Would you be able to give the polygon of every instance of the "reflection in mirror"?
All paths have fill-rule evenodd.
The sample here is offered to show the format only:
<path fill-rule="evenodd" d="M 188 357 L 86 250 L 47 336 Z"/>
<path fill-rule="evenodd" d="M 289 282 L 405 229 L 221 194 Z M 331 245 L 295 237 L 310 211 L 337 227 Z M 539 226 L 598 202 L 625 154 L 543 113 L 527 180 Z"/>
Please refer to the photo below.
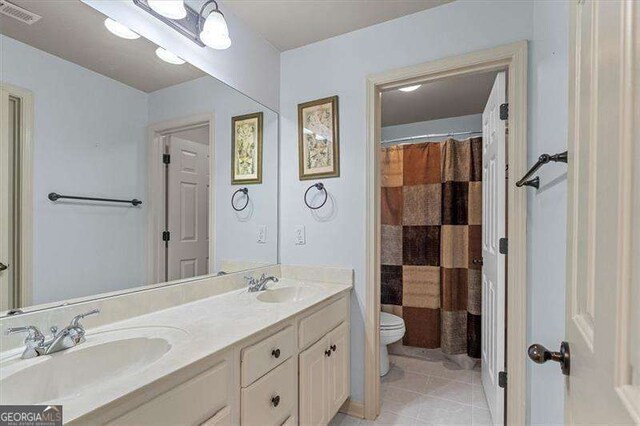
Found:
<path fill-rule="evenodd" d="M 106 17 L 78 0 L 51 1 L 11 0 L 16 5 L 40 17 L 30 24 L 0 14 L 1 127 L 0 172 L 0 298 L 2 311 L 81 298 L 209 274 L 227 273 L 277 263 L 277 184 L 278 118 L 277 114 Z"/>

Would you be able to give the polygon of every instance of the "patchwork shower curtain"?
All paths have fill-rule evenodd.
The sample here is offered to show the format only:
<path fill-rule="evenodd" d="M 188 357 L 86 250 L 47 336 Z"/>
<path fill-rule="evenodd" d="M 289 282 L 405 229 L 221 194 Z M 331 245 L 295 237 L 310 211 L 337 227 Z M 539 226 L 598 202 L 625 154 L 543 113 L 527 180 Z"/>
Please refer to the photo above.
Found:
<path fill-rule="evenodd" d="M 440 348 L 447 354 L 466 354 L 475 358 L 480 358 L 481 288 L 481 260 L 482 188 L 482 138 L 473 138 L 460 141 L 451 138 L 443 142 L 412 144 L 383 148 L 381 158 L 381 235 L 381 301 L 383 309 L 403 317 L 406 325 L 404 345 L 426 348 Z"/>

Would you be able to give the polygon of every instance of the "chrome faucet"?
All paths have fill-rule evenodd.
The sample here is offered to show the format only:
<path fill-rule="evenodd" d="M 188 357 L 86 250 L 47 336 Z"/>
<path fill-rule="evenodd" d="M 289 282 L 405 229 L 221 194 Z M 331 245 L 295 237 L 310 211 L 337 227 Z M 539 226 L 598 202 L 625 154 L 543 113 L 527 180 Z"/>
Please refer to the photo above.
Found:
<path fill-rule="evenodd" d="M 84 318 L 91 315 L 95 315 L 101 312 L 97 309 L 94 310 L 75 316 L 71 321 L 69 325 L 61 330 L 54 326 L 50 329 L 53 335 L 47 340 L 37 327 L 33 326 L 27 326 L 8 328 L 6 332 L 7 335 L 26 332 L 28 334 L 24 341 L 25 347 L 21 359 L 28 359 L 42 355 L 46 355 L 68 349 L 84 342 L 86 332 L 80 321 Z"/>
<path fill-rule="evenodd" d="M 244 276 L 248 284 L 248 292 L 257 292 L 266 290 L 268 282 L 272 282 L 276 283 L 280 280 L 274 276 L 267 276 L 263 273 L 260 278 L 256 279 L 249 276 Z"/>

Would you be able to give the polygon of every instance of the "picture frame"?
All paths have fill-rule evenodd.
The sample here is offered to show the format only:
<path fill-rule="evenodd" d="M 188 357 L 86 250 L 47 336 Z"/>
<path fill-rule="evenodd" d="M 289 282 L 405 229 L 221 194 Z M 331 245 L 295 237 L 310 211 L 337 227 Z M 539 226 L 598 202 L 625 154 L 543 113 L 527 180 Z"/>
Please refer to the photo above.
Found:
<path fill-rule="evenodd" d="M 262 184 L 263 130 L 263 112 L 253 113 L 232 117 L 232 121 L 231 180 L 232 185 L 239 184 Z"/>
<path fill-rule="evenodd" d="M 303 103 L 298 105 L 298 132 L 299 166 L 299 180 L 340 177 L 339 126 L 338 96 L 332 96 Z"/>

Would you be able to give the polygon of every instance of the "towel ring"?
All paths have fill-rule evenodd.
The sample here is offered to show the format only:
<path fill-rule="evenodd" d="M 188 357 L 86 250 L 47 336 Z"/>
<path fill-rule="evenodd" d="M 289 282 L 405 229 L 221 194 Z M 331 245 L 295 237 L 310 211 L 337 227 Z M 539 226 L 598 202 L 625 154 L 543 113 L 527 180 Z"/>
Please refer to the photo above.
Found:
<path fill-rule="evenodd" d="M 245 209 L 248 205 L 249 203 L 248 188 L 244 187 L 246 188 L 241 188 L 235 191 L 232 196 L 231 201 L 232 208 L 236 211 L 241 211 Z M 235 198 L 238 193 L 242 193 L 246 196 L 246 201 L 244 205 L 240 208 L 236 207 L 235 204 Z"/>
<path fill-rule="evenodd" d="M 322 208 L 326 203 L 328 199 L 328 194 L 326 189 L 323 183 L 318 183 L 311 185 L 305 192 L 304 197 L 304 201 L 306 205 L 309 209 L 316 210 Z M 319 206 L 315 207 L 311 206 L 307 200 L 307 197 L 308 193 L 312 188 L 316 188 L 319 191 L 324 191 L 324 199 L 323 201 Z"/>

